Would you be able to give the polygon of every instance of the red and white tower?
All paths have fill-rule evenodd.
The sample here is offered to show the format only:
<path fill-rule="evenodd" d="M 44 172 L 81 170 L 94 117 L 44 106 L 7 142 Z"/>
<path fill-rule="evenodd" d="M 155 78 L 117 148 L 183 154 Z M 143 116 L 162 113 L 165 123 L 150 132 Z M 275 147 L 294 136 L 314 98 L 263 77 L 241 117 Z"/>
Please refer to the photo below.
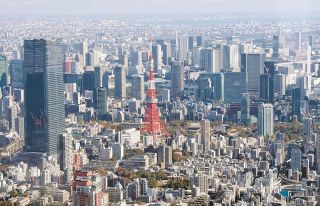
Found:
<path fill-rule="evenodd" d="M 150 61 L 150 67 L 148 85 L 146 97 L 146 108 L 143 126 L 142 130 L 145 134 L 154 136 L 153 137 L 154 144 L 157 140 L 165 138 L 168 136 L 168 133 L 160 119 L 158 107 L 157 105 L 158 101 L 156 94 L 155 84 L 154 73 L 154 65 L 153 58 L 151 55 L 149 59 Z"/>

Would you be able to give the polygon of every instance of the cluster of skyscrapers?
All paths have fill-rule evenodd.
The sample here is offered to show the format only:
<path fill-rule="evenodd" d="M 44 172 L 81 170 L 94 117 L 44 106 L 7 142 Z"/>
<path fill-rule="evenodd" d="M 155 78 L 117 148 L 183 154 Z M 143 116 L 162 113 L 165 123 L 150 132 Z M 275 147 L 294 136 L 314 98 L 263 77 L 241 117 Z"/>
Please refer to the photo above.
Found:
<path fill-rule="evenodd" d="M 320 143 L 316 126 L 319 120 L 320 77 L 320 39 L 316 32 L 290 26 L 285 24 L 276 27 L 272 24 L 260 24 L 256 22 L 213 27 L 207 26 L 173 26 L 163 27 L 155 25 L 143 26 L 125 21 L 126 27 L 120 22 L 107 21 L 91 31 L 86 28 L 75 28 L 70 32 L 66 27 L 66 34 L 60 39 L 51 38 L 48 33 L 45 39 L 38 38 L 21 42 L 8 35 L 3 35 L 5 44 L 0 41 L 0 135 L 1 163 L 7 165 L 0 174 L 0 192 L 21 191 L 17 198 L 11 195 L 6 198 L 23 205 L 34 203 L 45 205 L 51 203 L 82 205 L 101 205 L 134 203 L 140 201 L 147 205 L 163 200 L 169 204 L 192 205 L 209 205 L 209 201 L 229 205 L 245 202 L 254 205 L 282 204 L 286 201 L 300 205 L 307 203 L 305 196 L 312 205 L 316 202 L 314 195 L 318 193 L 320 184 Z M 151 38 L 146 34 L 150 28 L 155 35 Z M 71 27 L 79 24 L 72 22 Z"/>

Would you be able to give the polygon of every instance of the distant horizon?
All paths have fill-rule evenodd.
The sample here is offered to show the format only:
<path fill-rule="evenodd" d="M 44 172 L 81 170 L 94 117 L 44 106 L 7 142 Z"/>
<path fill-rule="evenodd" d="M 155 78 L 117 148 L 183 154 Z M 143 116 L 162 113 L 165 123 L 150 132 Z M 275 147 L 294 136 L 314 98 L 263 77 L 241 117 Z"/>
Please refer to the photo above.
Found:
<path fill-rule="evenodd" d="M 176 14 L 208 14 L 231 13 L 236 13 L 240 14 L 247 13 L 288 13 L 311 13 L 320 12 L 320 3 L 316 0 L 270 0 L 267 2 L 263 0 L 137 0 L 120 0 L 118 1 L 110 0 L 29 0 L 19 1 L 21 0 L 0 0 L 1 10 L 1 16 L 75 16 L 86 16 L 133 15 L 142 15 L 151 14 L 155 15 Z"/>
<path fill-rule="evenodd" d="M 240 17 L 244 18 L 253 17 L 275 18 L 289 17 L 300 18 L 298 17 L 316 18 L 320 17 L 320 9 L 319 11 L 303 12 L 291 12 L 289 11 L 280 13 L 272 11 L 266 12 L 268 11 L 262 12 L 223 12 L 201 13 L 203 12 L 195 13 L 131 13 L 123 14 L 125 13 L 103 14 L 0 14 L 0 18 L 19 18 L 23 17 L 32 18 L 36 18 L 43 17 L 47 18 L 54 17 L 77 17 L 81 18 L 83 17 L 87 18 L 108 17 L 139 17 L 143 16 L 164 17 L 168 18 L 173 17 L 177 17 L 181 16 L 191 18 L 221 18 Z"/>

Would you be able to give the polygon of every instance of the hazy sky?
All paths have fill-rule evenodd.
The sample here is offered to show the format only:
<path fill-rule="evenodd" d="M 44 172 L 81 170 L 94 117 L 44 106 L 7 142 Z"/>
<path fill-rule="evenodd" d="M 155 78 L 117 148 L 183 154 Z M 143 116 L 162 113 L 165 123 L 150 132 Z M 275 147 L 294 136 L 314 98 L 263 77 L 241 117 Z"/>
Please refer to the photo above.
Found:
<path fill-rule="evenodd" d="M 46 14 L 51 15 L 68 14 L 75 15 L 95 15 L 93 14 L 102 15 L 114 14 L 167 13 L 204 13 L 227 12 L 264 12 L 268 11 L 277 12 L 282 12 L 293 11 L 297 12 L 320 11 L 320 0 L 0 0 L 0 15 L 27 15 L 25 14 L 44 15 Z"/>

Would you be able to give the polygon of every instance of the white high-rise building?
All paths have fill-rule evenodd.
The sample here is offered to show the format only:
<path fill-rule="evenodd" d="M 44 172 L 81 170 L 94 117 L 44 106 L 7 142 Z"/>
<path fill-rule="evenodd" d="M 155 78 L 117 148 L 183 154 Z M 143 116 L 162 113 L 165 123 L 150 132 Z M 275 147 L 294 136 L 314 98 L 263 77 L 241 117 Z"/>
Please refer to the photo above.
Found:
<path fill-rule="evenodd" d="M 81 54 L 83 57 L 83 65 L 86 65 L 87 63 L 86 59 L 86 55 L 88 52 L 88 43 L 86 39 L 83 40 L 85 41 L 83 41 L 81 46 L 82 46 L 81 50 Z"/>
<path fill-rule="evenodd" d="M 301 32 L 297 32 L 296 34 L 295 32 L 295 46 L 296 50 L 301 51 L 301 46 L 302 42 L 301 38 L 302 40 L 301 35 L 302 37 Z"/>
<path fill-rule="evenodd" d="M 230 68 L 232 71 L 239 72 L 240 70 L 240 61 L 239 46 L 237 45 L 230 45 L 229 47 L 230 57 L 229 62 L 230 60 Z"/>
<path fill-rule="evenodd" d="M 307 48 L 307 67 L 306 74 L 309 75 L 311 74 L 311 55 L 312 49 L 310 45 L 308 45 Z"/>
<path fill-rule="evenodd" d="M 274 132 L 274 124 L 273 126 L 274 116 L 273 105 L 271 104 L 260 104 L 258 108 L 258 127 L 259 135 L 268 136 L 272 136 Z"/>
<path fill-rule="evenodd" d="M 162 55 L 161 46 L 158 44 L 153 44 L 152 47 L 152 54 L 154 61 L 154 72 L 157 73 L 159 73 L 157 72 L 161 69 L 162 63 Z"/>
<path fill-rule="evenodd" d="M 60 163 L 61 169 L 64 168 L 64 169 L 68 168 L 71 169 L 72 165 L 72 144 L 73 138 L 71 134 L 67 133 L 62 133 L 64 134 L 60 134 L 59 137 L 60 159 Z"/>
<path fill-rule="evenodd" d="M 205 153 L 209 151 L 210 147 L 210 121 L 208 120 L 202 120 L 200 123 L 201 139 L 201 143 L 203 147 L 203 152 Z"/>
<path fill-rule="evenodd" d="M 178 51 L 178 59 L 181 61 L 183 61 L 187 59 L 188 47 L 188 37 L 181 37 L 177 39 Z"/>

